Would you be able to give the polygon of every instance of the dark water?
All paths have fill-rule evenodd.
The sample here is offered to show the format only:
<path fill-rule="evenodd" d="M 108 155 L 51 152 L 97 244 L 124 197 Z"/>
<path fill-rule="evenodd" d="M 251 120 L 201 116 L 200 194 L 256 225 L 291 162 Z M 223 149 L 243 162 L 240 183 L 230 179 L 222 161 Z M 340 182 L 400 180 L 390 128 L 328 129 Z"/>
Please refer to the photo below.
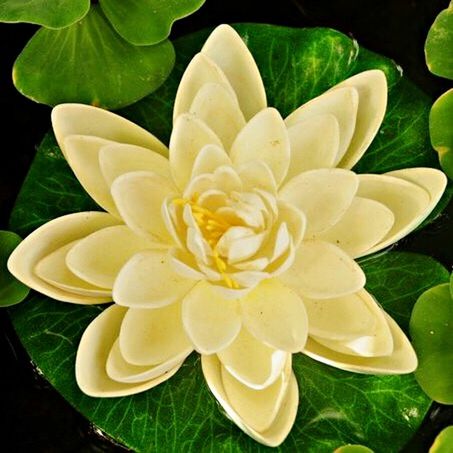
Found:
<path fill-rule="evenodd" d="M 260 1 L 258 6 L 243 0 L 208 0 L 202 9 L 194 15 L 176 24 L 173 31 L 174 38 L 209 25 L 238 22 L 261 22 L 292 26 L 329 26 L 352 36 L 363 46 L 392 58 L 403 67 L 407 75 L 434 98 L 451 86 L 449 82 L 431 75 L 424 65 L 423 44 L 430 25 L 439 11 L 448 5 L 448 0 L 282 0 L 270 2 Z M 0 311 L 0 411 L 4 417 L 0 425 L 0 451 L 7 453 L 27 451 L 57 453 L 119 452 L 125 450 L 104 439 L 54 390 L 35 372 L 15 335 L 5 311 Z M 7 228 L 7 219 L 17 193 L 35 152 L 35 147 L 50 127 L 49 108 L 29 101 L 16 92 L 11 83 L 11 69 L 14 59 L 36 28 L 28 25 L 2 25 L 0 27 L 0 109 L 7 119 L 1 123 L 0 162 L 0 228 Z M 405 249 L 424 253 L 435 257 L 451 270 L 453 261 L 452 236 L 451 221 L 453 214 L 452 204 L 440 221 L 412 237 L 403 244 Z M 435 404 L 417 435 L 405 451 L 409 453 L 427 452 L 435 436 L 443 427 L 453 424 L 453 408 Z"/>

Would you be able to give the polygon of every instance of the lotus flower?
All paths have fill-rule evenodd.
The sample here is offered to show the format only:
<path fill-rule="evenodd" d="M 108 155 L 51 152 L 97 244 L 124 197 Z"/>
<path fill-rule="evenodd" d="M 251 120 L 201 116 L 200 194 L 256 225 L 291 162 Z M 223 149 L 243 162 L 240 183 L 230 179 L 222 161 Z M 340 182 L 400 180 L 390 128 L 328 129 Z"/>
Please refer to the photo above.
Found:
<path fill-rule="evenodd" d="M 37 229 L 19 245 L 9 260 L 9 270 L 20 280 L 40 292 L 60 301 L 87 304 L 115 301 L 91 323 L 81 338 L 76 361 L 76 380 L 84 393 L 97 397 L 123 396 L 147 390 L 172 377 L 194 349 L 201 354 L 202 369 L 209 387 L 232 421 L 258 442 L 277 447 L 292 429 L 298 406 L 298 386 L 291 367 L 292 354 L 300 352 L 332 366 L 359 373 L 386 374 L 411 373 L 417 366 L 417 358 L 406 336 L 365 289 L 365 275 L 354 259 L 383 249 L 411 232 L 426 218 L 441 197 L 447 181 L 443 173 L 435 169 L 415 168 L 395 171 L 382 175 L 356 175 L 351 169 L 367 149 L 380 127 L 386 109 L 387 89 L 385 74 L 377 69 L 359 73 L 299 108 L 284 120 L 276 109 L 267 106 L 264 87 L 257 67 L 246 45 L 231 27 L 223 25 L 215 29 L 182 76 L 174 106 L 174 126 L 168 149 L 153 135 L 121 117 L 95 107 L 73 104 L 57 105 L 52 114 L 54 132 L 67 161 L 84 188 L 106 212 L 81 212 L 55 219 Z"/>

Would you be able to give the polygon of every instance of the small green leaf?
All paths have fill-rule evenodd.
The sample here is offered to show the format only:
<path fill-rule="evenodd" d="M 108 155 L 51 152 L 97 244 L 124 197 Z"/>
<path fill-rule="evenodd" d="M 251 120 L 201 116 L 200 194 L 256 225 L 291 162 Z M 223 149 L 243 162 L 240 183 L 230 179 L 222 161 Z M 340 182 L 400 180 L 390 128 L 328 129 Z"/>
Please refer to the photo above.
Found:
<path fill-rule="evenodd" d="M 429 453 L 451 453 L 453 450 L 453 426 L 448 426 L 447 428 L 443 429 L 439 435 L 436 438 L 434 442 L 429 451 Z"/>
<path fill-rule="evenodd" d="M 157 43 L 168 37 L 172 26 L 175 21 L 191 14 L 200 8 L 203 4 L 205 0 L 108 0 L 100 0 L 100 4 L 102 9 L 116 31 L 126 40 L 135 45 L 149 45 Z"/>
<path fill-rule="evenodd" d="M 453 89 L 450 89 L 436 100 L 431 109 L 429 121 L 429 127 L 432 145 L 439 155 L 440 164 L 442 168 L 449 177 L 453 180 L 453 93 Z"/>
<path fill-rule="evenodd" d="M 346 445 L 336 449 L 333 453 L 373 453 L 373 450 L 372 450 L 365 446 L 361 445 Z"/>
<path fill-rule="evenodd" d="M 17 246 L 21 242 L 21 238 L 17 234 L 10 231 L 0 231 L 0 307 L 5 307 L 14 305 L 19 303 L 25 299 L 29 292 L 29 288 L 14 278 L 9 272 L 7 268 L 7 262 L 10 254 Z"/>
<path fill-rule="evenodd" d="M 90 8 L 90 0 L 26 0 L 0 0 L 0 21 L 11 23 L 24 22 L 42 25 L 48 28 L 55 29 L 63 28 L 68 26 L 83 18 L 88 12 Z"/>
<path fill-rule="evenodd" d="M 88 14 L 82 21 L 64 29 L 58 30 L 41 29 L 33 36 L 15 62 L 13 73 L 13 78 L 16 88 L 24 95 L 38 102 L 54 105 L 65 102 L 80 102 L 99 106 L 110 109 L 116 109 L 137 101 L 157 88 L 166 79 L 174 64 L 174 52 L 170 41 L 164 41 L 154 46 L 135 47 L 123 40 L 111 27 L 98 7 L 93 6 Z"/>
<path fill-rule="evenodd" d="M 445 404 L 453 404 L 453 359 L 453 300 L 451 296 L 449 282 L 429 289 L 420 296 L 413 310 L 410 322 L 410 331 L 414 346 L 419 359 L 419 366 L 415 373 L 416 378 L 423 390 L 434 400 Z"/>
<path fill-rule="evenodd" d="M 425 52 L 426 62 L 429 69 L 433 74 L 446 78 L 453 79 L 453 2 L 451 2 L 448 8 L 442 11 L 436 18 L 429 31 L 425 44 Z"/>

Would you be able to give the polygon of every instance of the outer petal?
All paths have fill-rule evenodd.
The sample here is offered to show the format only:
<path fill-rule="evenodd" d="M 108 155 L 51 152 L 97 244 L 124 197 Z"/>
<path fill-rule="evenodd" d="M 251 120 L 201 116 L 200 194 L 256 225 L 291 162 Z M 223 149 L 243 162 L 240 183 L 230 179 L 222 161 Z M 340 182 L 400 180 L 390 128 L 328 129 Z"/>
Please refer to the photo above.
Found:
<path fill-rule="evenodd" d="M 149 309 L 129 309 L 123 320 L 119 337 L 120 347 L 122 355 L 128 363 L 139 366 L 160 364 L 180 355 L 185 353 L 189 354 L 193 349 L 190 341 L 186 335 L 182 324 L 181 313 L 181 303 L 178 302 L 161 308 Z"/>
<path fill-rule="evenodd" d="M 53 129 L 59 145 L 65 155 L 65 149 L 64 142 L 66 138 L 71 135 L 86 135 L 99 137 L 108 140 L 123 143 L 127 143 L 145 147 L 153 150 L 163 155 L 168 155 L 168 149 L 157 138 L 144 129 L 118 115 L 100 108 L 82 104 L 61 104 L 52 109 L 52 121 Z"/>
<path fill-rule="evenodd" d="M 350 171 L 339 169 L 319 169 L 305 172 L 297 176 L 283 186 L 279 193 L 280 198 L 295 206 L 303 212 L 307 218 L 307 223 L 306 238 L 312 238 L 314 234 L 324 231 L 339 221 L 351 204 L 354 197 L 357 191 L 359 181 L 357 175 Z"/>
<path fill-rule="evenodd" d="M 291 373 L 287 389 L 277 413 L 269 428 L 263 431 L 259 432 L 251 428 L 236 411 L 238 410 L 244 415 L 249 415 L 253 416 L 254 405 L 260 409 L 256 411 L 257 418 L 253 419 L 255 424 L 265 408 L 273 405 L 266 396 L 270 397 L 273 393 L 267 389 L 259 391 L 262 399 L 256 397 L 257 391 L 244 386 L 240 389 L 244 392 L 239 397 L 239 391 L 236 393 L 237 399 L 241 404 L 237 409 L 229 399 L 223 384 L 222 374 L 225 376 L 222 365 L 215 355 L 211 356 L 202 356 L 202 367 L 205 378 L 210 389 L 227 414 L 238 427 L 255 440 L 267 446 L 275 447 L 281 444 L 289 433 L 294 423 L 296 417 L 299 398 L 297 383 L 295 376 Z M 231 387 L 229 393 L 231 396 L 233 390 Z M 279 403 L 278 400 L 274 403 Z M 260 399 L 262 403 L 260 406 Z"/>
<path fill-rule="evenodd" d="M 182 316 L 184 327 L 188 335 L 194 344 L 197 351 L 203 354 L 210 354 L 224 349 L 231 344 L 238 334 L 241 328 L 241 319 L 239 314 L 237 301 L 223 298 L 208 282 L 201 281 L 187 294 L 183 301 Z"/>
<path fill-rule="evenodd" d="M 278 186 L 284 179 L 288 170 L 290 159 L 290 146 L 288 134 L 284 123 L 280 115 L 276 109 L 272 108 L 268 108 L 263 110 L 254 116 L 241 131 L 232 145 L 230 155 L 232 160 L 235 165 L 240 165 L 252 161 L 261 160 L 268 165 L 272 172 Z"/>
<path fill-rule="evenodd" d="M 236 92 L 242 112 L 247 120 L 266 107 L 267 103 L 265 89 L 257 66 L 252 56 L 245 43 L 233 28 L 227 25 L 221 25 L 213 31 L 204 45 L 201 52 L 215 62 L 222 70 L 227 77 Z"/>
<path fill-rule="evenodd" d="M 238 380 L 247 386 L 254 389 L 263 389 L 274 383 L 280 375 L 288 358 L 289 353 L 269 347 L 253 337 L 246 329 L 242 329 L 239 334 L 231 345 L 217 354 L 221 362 L 232 375 Z"/>
<path fill-rule="evenodd" d="M 308 330 L 307 315 L 302 299 L 293 291 L 286 287 L 276 279 L 269 279 L 262 282 L 253 290 L 240 300 L 240 303 L 244 325 L 254 337 L 274 348 L 290 352 L 298 352 L 303 348 L 307 339 Z"/>
<path fill-rule="evenodd" d="M 76 378 L 78 384 L 80 388 L 85 394 L 95 397 L 116 397 L 134 394 L 144 391 L 156 386 L 173 376 L 182 364 L 181 362 L 171 369 L 157 377 L 148 381 L 135 384 L 130 384 L 118 382 L 111 379 L 106 372 L 106 364 L 108 357 L 118 335 L 123 318 L 127 310 L 116 305 L 112 305 L 99 315 L 88 327 L 82 336 L 77 353 L 75 368 Z"/>
<path fill-rule="evenodd" d="M 203 122 L 193 115 L 187 114 L 183 114 L 176 119 L 170 140 L 170 165 L 174 181 L 178 188 L 183 191 L 189 182 L 191 178 L 192 171 L 195 160 L 202 148 L 207 145 L 215 145 L 222 147 L 221 141 L 211 129 Z"/>
<path fill-rule="evenodd" d="M 113 289 L 113 296 L 116 303 L 120 305 L 136 308 L 158 308 L 172 303 L 183 298 L 186 294 L 194 285 L 196 281 L 187 279 L 176 273 L 170 261 L 170 256 L 168 250 L 145 250 L 134 255 L 121 269 L 115 281 Z"/>
<path fill-rule="evenodd" d="M 66 257 L 66 263 L 69 268 L 74 274 L 93 285 L 99 286 L 103 288 L 112 288 L 114 281 L 123 265 L 128 261 L 131 256 L 140 251 L 153 246 L 147 240 L 135 234 L 127 227 L 122 225 L 105 228 L 91 234 L 83 239 L 71 248 Z"/>
<path fill-rule="evenodd" d="M 83 212 L 68 215 L 55 219 L 41 226 L 20 243 L 11 255 L 8 261 L 8 269 L 14 276 L 26 285 L 39 292 L 60 301 L 87 304 L 106 302 L 112 299 L 104 297 L 90 297 L 72 293 L 61 289 L 47 283 L 37 276 L 34 271 L 36 265 L 44 258 L 65 245 L 106 227 L 118 224 L 118 220 L 106 213 L 96 212 Z"/>
<path fill-rule="evenodd" d="M 339 297 L 359 291 L 365 284 L 365 275 L 361 269 L 347 254 L 337 247 L 329 243 L 321 241 L 303 241 L 301 245 L 296 252 L 295 260 L 289 270 L 284 273 L 279 277 L 282 282 L 299 293 L 303 298 L 304 296 L 316 299 L 325 299 Z"/>
<path fill-rule="evenodd" d="M 417 357 L 409 341 L 396 323 L 390 316 L 386 315 L 393 338 L 394 346 L 393 352 L 391 355 L 379 357 L 363 357 L 352 355 L 341 354 L 323 346 L 309 338 L 303 352 L 307 355 L 314 359 L 332 366 L 349 371 L 366 374 L 405 374 L 413 372 L 417 366 Z"/>
<path fill-rule="evenodd" d="M 394 215 L 392 211 L 384 205 L 376 201 L 365 198 L 355 197 L 352 202 L 349 208 L 338 222 L 328 229 L 315 235 L 316 239 L 326 241 L 336 245 L 348 253 L 351 257 L 356 258 L 367 254 L 368 250 L 384 238 L 393 226 L 394 222 Z"/>
<path fill-rule="evenodd" d="M 112 185 L 111 189 L 113 197 L 120 213 L 125 222 L 133 231 L 147 239 L 158 244 L 171 244 L 172 240 L 168 231 L 161 213 L 162 206 L 166 198 L 171 195 L 176 196 L 176 190 L 168 179 L 153 172 L 131 172 L 123 175 L 116 179 Z"/>

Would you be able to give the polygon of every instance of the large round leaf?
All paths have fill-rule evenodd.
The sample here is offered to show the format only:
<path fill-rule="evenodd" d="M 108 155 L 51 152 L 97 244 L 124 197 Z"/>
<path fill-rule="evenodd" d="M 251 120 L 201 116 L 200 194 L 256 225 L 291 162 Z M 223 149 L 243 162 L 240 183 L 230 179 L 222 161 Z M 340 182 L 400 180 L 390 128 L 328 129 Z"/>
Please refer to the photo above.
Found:
<path fill-rule="evenodd" d="M 205 0 L 100 0 L 100 4 L 106 16 L 110 21 L 117 32 L 126 40 L 135 45 L 148 45 L 158 43 L 169 36 L 173 23 L 178 19 L 188 16 L 201 7 Z"/>
<path fill-rule="evenodd" d="M 55 29 L 66 27 L 83 18 L 87 13 L 90 7 L 90 0 L 29 0 L 25 2 L 22 0 L 0 0 L 0 21 L 12 23 L 21 22 L 26 22 L 36 24 Z"/>
<path fill-rule="evenodd" d="M 88 14 L 82 21 L 61 30 L 40 29 L 31 39 L 16 60 L 13 71 L 13 78 L 16 88 L 24 95 L 38 102 L 54 105 L 64 102 L 80 102 L 115 109 L 132 103 L 142 98 L 160 86 L 169 74 L 174 64 L 174 51 L 169 41 L 164 41 L 154 46 L 135 47 L 120 37 L 111 27 L 99 7 L 93 6 Z"/>
<path fill-rule="evenodd" d="M 36 294 L 28 304 L 15 307 L 11 313 L 16 330 L 32 358 L 57 390 L 88 418 L 111 436 L 138 452 L 159 451 L 267 451 L 244 434 L 224 416 L 203 380 L 197 356 L 193 355 L 171 380 L 145 393 L 121 399 L 93 399 L 82 394 L 74 381 L 74 359 L 78 343 L 84 329 L 103 308 L 59 303 Z M 369 68 L 381 68 L 386 72 L 390 85 L 389 110 L 380 133 L 367 154 L 356 168 L 362 172 L 378 172 L 411 166 L 436 165 L 435 154 L 429 151 L 428 120 L 430 101 L 420 90 L 403 78 L 393 62 L 363 49 L 359 52 L 354 42 L 344 35 L 328 29 L 292 29 L 255 24 L 237 26 L 238 31 L 245 36 L 263 75 L 270 104 L 277 106 L 284 116 L 299 105 L 353 74 Z M 346 444 L 363 444 L 377 452 L 398 452 L 419 426 L 431 403 L 412 376 L 366 376 L 341 371 L 316 362 L 300 353 L 294 357 L 294 369 L 300 386 L 300 402 L 297 420 L 289 437 L 276 451 L 312 451 L 326 453 Z M 75 179 L 50 135 L 43 142 L 21 192 L 11 219 L 11 226 L 24 235 L 51 218 L 73 211 L 91 209 L 93 204 Z M 429 258 L 413 254 L 391 252 L 363 260 L 361 264 L 367 276 L 367 287 L 404 328 L 416 298 L 431 285 L 446 282 L 449 274 L 441 265 Z M 188 61 L 201 47 L 208 32 L 201 32 L 181 39 L 176 44 L 178 59 L 176 69 L 161 88 L 138 104 L 125 109 L 123 113 L 151 130 L 163 140 L 167 140 L 171 129 L 172 106 L 178 82 Z"/>

